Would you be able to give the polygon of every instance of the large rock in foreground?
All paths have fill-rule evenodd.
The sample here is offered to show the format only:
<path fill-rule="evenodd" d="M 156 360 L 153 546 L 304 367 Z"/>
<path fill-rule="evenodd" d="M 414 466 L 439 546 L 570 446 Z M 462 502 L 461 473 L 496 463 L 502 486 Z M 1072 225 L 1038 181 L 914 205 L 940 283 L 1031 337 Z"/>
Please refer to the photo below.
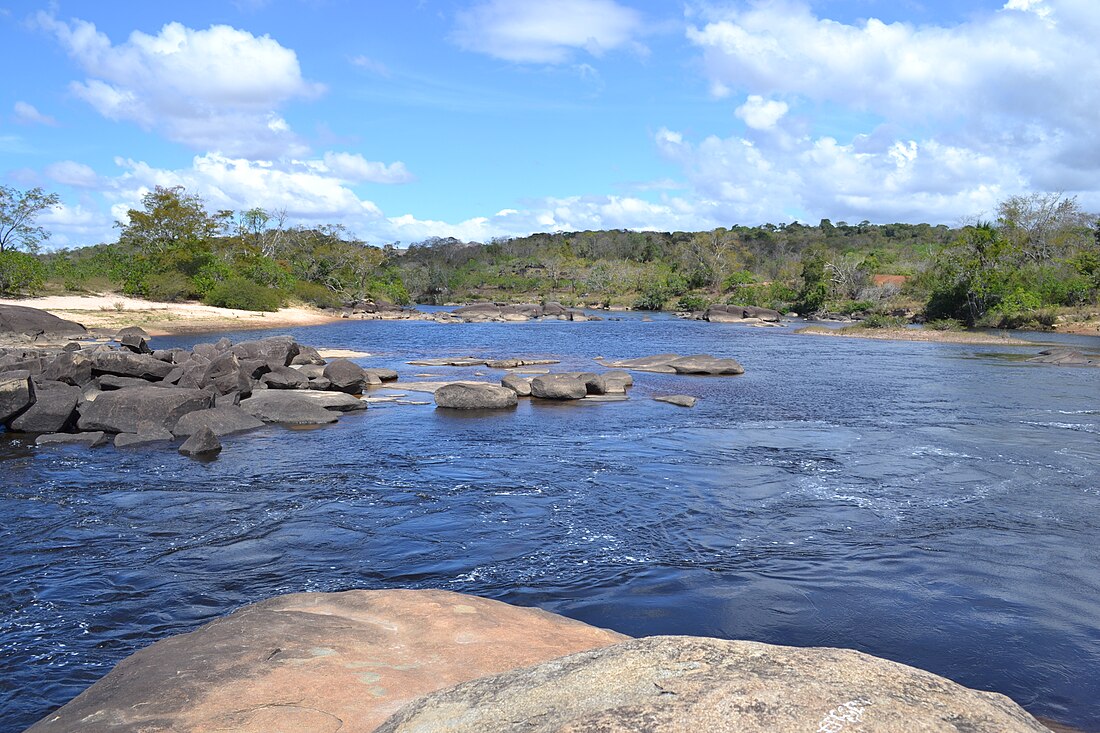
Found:
<path fill-rule="evenodd" d="M 57 337 L 82 335 L 86 333 L 86 329 L 81 324 L 63 319 L 42 310 L 23 306 L 7 305 L 0 305 L 0 334 L 9 334 L 35 336 L 41 335 Z"/>
<path fill-rule="evenodd" d="M 649 637 L 550 661 L 537 666 L 470 682 L 432 694 L 412 704 L 378 728 L 376 733 L 480 733 L 487 730 L 499 733 L 659 732 L 764 733 L 791 731 L 905 733 L 913 731 L 955 733 L 1048 733 L 1047 729 L 1009 699 L 1001 695 L 970 690 L 936 675 L 850 650 L 782 647 L 752 642 L 683 637 Z"/>
<path fill-rule="evenodd" d="M 298 594 L 280 597 L 249 606 L 192 632 L 162 640 L 122 661 L 109 675 L 30 729 L 34 733 L 145 733 L 184 731 L 367 733 L 404 705 L 422 695 L 461 682 L 620 641 L 626 637 L 541 611 L 449 592 L 393 590 Z"/>

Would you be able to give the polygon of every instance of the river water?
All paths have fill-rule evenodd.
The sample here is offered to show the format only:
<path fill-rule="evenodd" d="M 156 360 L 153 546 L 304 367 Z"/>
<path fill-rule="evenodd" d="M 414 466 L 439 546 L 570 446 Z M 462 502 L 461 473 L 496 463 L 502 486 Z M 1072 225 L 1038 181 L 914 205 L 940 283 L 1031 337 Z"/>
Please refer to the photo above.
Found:
<path fill-rule="evenodd" d="M 630 634 L 697 634 L 793 645 L 850 647 L 936 672 L 971 687 L 1006 693 L 1035 714 L 1095 732 L 1100 726 L 1100 371 L 1020 363 L 1039 349 L 872 341 L 794 335 L 790 330 L 630 317 L 618 322 L 448 325 L 422 322 L 351 321 L 291 331 L 302 343 L 368 351 L 364 365 L 395 367 L 405 380 L 420 372 L 471 377 L 475 370 L 407 366 L 415 356 L 560 357 L 563 369 L 592 369 L 592 356 L 629 357 L 671 351 L 736 357 L 748 372 L 736 378 L 636 374 L 631 401 L 605 405 L 521 403 L 515 411 L 469 417 L 418 405 L 377 405 L 323 429 L 295 431 L 274 427 L 227 439 L 217 461 L 198 463 L 168 450 L 36 449 L 14 435 L 0 435 L 0 731 L 19 731 L 67 701 L 135 650 L 274 594 L 359 588 L 444 588 L 542 608 Z M 677 408 L 646 397 L 683 392 L 701 398 L 694 409 Z M 192 345 L 199 338 L 157 339 L 155 346 Z M 1100 348 L 1100 339 L 1062 337 L 1062 342 Z"/>

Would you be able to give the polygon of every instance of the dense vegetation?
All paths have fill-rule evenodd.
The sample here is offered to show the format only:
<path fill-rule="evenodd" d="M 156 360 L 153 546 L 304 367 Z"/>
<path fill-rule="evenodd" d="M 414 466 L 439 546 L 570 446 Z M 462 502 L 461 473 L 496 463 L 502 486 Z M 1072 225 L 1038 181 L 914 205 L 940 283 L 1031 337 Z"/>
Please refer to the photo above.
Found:
<path fill-rule="evenodd" d="M 637 232 L 624 230 L 546 233 L 479 244 L 436 238 L 400 249 L 392 245 L 377 247 L 355 240 L 340 225 L 317 227 L 287 226 L 285 214 L 262 210 L 209 212 L 201 198 L 180 188 L 156 188 L 120 223 L 117 243 L 35 255 L 10 247 L 0 250 L 0 291 L 8 293 L 41 290 L 115 290 L 163 301 L 194 299 L 229 307 L 269 310 L 293 299 L 328 307 L 364 299 L 425 303 L 556 300 L 573 305 L 699 310 L 713 303 L 736 303 L 809 313 L 863 314 L 869 323 L 890 323 L 891 313 L 920 312 L 943 328 L 957 324 L 1013 326 L 1051 322 L 1057 309 L 1095 307 L 1100 296 L 1100 220 L 1082 211 L 1074 199 L 1051 193 L 1012 197 L 999 206 L 996 220 L 961 227 L 833 222 L 730 227 L 704 232 Z"/>

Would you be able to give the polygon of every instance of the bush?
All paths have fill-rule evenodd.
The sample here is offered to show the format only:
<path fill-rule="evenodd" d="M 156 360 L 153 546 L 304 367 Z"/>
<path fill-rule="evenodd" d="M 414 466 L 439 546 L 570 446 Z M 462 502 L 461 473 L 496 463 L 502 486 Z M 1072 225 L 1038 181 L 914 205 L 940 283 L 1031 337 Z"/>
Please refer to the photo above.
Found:
<path fill-rule="evenodd" d="M 204 300 L 207 304 L 219 307 L 256 311 L 276 311 L 282 306 L 284 299 L 283 292 L 238 277 L 221 283 L 214 287 Z"/>
<path fill-rule="evenodd" d="M 188 299 L 194 295 L 194 285 L 191 279 L 179 272 L 167 272 L 153 275 L 146 278 L 142 292 L 148 299 L 159 302 L 175 302 Z"/>
<path fill-rule="evenodd" d="M 662 310 L 668 297 L 667 293 L 663 287 L 651 285 L 644 290 L 635 302 L 633 307 L 637 310 L 647 310 L 658 311 Z"/>
<path fill-rule="evenodd" d="M 298 281 L 292 286 L 291 294 L 297 299 L 321 308 L 340 308 L 343 304 L 342 300 L 330 289 L 317 283 L 305 281 Z"/>
<path fill-rule="evenodd" d="M 881 313 L 872 313 L 859 322 L 860 327 L 872 329 L 903 328 L 906 323 L 904 319 L 896 316 L 892 316 Z"/>
<path fill-rule="evenodd" d="M 708 299 L 703 296 L 695 294 L 686 294 L 679 299 L 676 306 L 678 311 L 688 311 L 692 312 L 705 310 L 710 304 Z"/>
<path fill-rule="evenodd" d="M 925 322 L 925 328 L 937 331 L 960 331 L 965 328 L 965 324 L 960 320 L 953 318 L 941 318 Z"/>
<path fill-rule="evenodd" d="M 23 291 L 33 291 L 44 284 L 46 272 L 40 261 L 32 255 L 26 253 L 14 251 L 2 251 L 0 255 L 0 293 L 7 294 L 17 294 Z"/>

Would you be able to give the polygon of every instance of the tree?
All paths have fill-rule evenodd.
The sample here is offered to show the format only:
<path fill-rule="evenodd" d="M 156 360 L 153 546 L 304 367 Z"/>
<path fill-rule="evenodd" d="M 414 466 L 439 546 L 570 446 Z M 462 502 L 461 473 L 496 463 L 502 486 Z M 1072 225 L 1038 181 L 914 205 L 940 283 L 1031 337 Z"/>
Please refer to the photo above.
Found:
<path fill-rule="evenodd" d="M 208 214 L 202 197 L 187 193 L 182 185 L 169 188 L 159 186 L 142 197 L 143 210 L 129 209 L 128 214 L 129 222 L 115 224 L 122 230 L 118 242 L 135 246 L 144 254 L 151 257 L 176 252 L 192 252 L 209 247 L 209 242 L 223 232 L 225 222 L 232 212 L 219 212 L 215 215 Z"/>
<path fill-rule="evenodd" d="M 998 223 L 1001 234 L 1018 253 L 1024 262 L 1044 262 L 1087 241 L 1089 234 L 1089 217 L 1080 207 L 1075 197 L 1065 197 L 1060 193 L 1033 193 L 1013 196 L 1000 203 L 998 207 Z"/>
<path fill-rule="evenodd" d="M 0 253 L 20 247 L 28 251 L 35 252 L 41 242 L 49 237 L 49 232 L 42 227 L 34 224 L 39 214 L 58 205 L 60 200 L 56 193 L 47 194 L 39 186 L 24 192 L 6 186 L 0 186 Z"/>
<path fill-rule="evenodd" d="M 805 253 L 802 262 L 802 285 L 798 293 L 795 305 L 795 309 L 801 314 L 806 315 L 819 312 L 823 309 L 827 298 L 829 278 L 826 273 L 826 262 L 824 254 L 820 251 L 814 250 Z"/>

